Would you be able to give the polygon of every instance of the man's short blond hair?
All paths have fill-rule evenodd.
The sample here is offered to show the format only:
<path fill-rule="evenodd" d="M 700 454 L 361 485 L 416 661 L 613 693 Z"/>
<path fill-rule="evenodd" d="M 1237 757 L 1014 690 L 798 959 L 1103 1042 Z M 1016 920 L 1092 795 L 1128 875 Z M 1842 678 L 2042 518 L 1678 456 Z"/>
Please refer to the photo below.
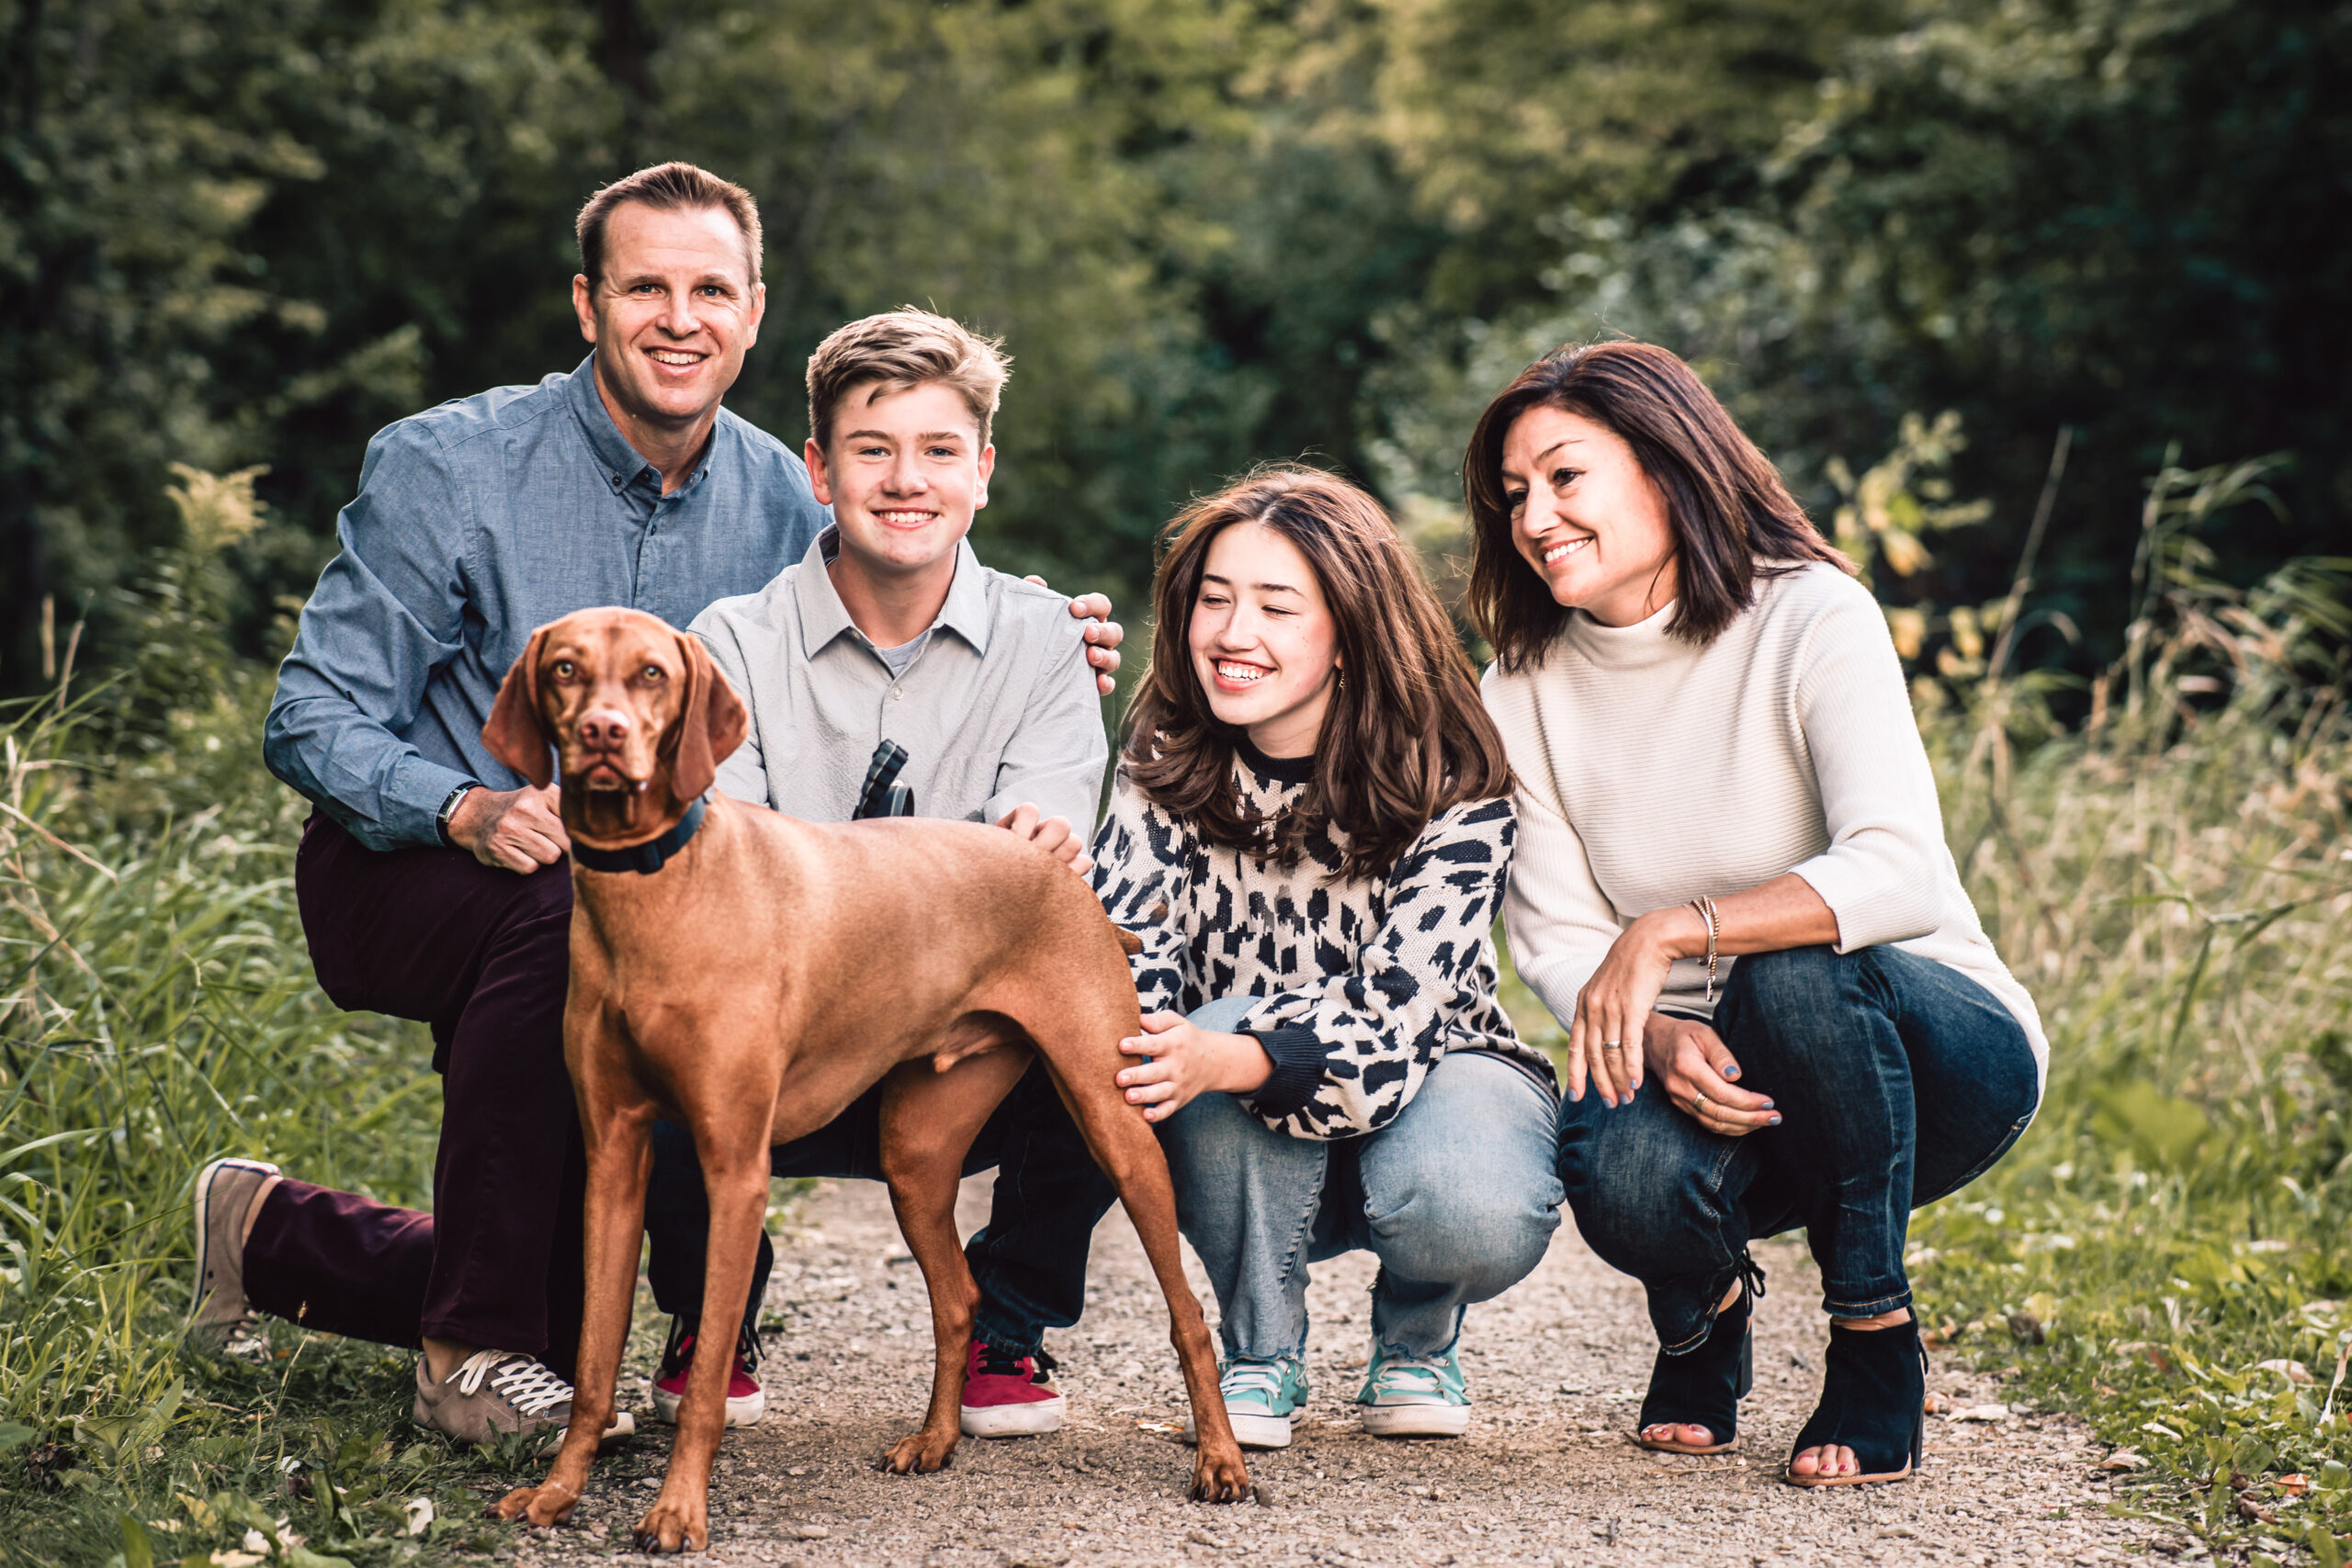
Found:
<path fill-rule="evenodd" d="M 992 423 L 1011 366 L 1001 339 L 979 336 L 949 318 L 911 306 L 850 322 L 826 337 L 808 360 L 807 371 L 810 437 L 821 449 L 828 446 L 839 409 L 853 389 L 876 382 L 875 394 L 900 392 L 929 382 L 945 385 L 959 394 L 976 421 L 982 446 L 989 444 Z"/>

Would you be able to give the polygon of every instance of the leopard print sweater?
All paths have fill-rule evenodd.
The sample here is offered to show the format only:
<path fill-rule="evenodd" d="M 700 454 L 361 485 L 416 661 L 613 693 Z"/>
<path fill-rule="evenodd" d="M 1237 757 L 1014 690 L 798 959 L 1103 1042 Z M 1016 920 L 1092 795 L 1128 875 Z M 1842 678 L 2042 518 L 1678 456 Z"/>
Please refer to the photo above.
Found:
<path fill-rule="evenodd" d="M 1519 1039 L 1498 1001 L 1491 931 L 1508 875 L 1516 820 L 1508 796 L 1463 803 L 1435 818 L 1383 877 L 1327 881 L 1342 858 L 1328 833 L 1311 840 L 1295 868 L 1200 840 L 1185 821 L 1165 813 L 1134 786 L 1123 766 L 1093 848 L 1093 884 L 1114 922 L 1136 931 L 1145 946 L 1131 961 L 1143 1011 L 1189 1012 L 1212 999 L 1241 994 L 1261 998 L 1238 1028 L 1260 1039 L 1275 1067 L 1247 1103 L 1269 1128 L 1306 1139 L 1340 1139 L 1378 1131 L 1409 1104 L 1428 1072 L 1447 1051 L 1485 1050 L 1504 1056 L 1557 1092 L 1548 1058 Z M 1307 780 L 1310 760 L 1269 759 L 1245 748 L 1235 774 L 1250 807 L 1271 818 L 1297 798 Z"/>

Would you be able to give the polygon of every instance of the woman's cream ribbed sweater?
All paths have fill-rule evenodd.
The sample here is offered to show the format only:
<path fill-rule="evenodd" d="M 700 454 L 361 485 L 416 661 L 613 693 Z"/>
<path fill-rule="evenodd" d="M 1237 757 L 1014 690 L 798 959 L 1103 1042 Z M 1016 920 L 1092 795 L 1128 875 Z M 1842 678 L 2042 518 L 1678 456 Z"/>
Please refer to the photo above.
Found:
<path fill-rule="evenodd" d="M 1946 841 L 1934 783 L 1883 612 L 1868 591 L 1831 565 L 1815 564 L 1758 584 L 1756 603 L 1704 649 L 1666 634 L 1673 605 L 1633 626 L 1610 627 L 1576 614 L 1536 669 L 1487 673 L 1484 696 L 1505 740 L 1518 783 L 1519 840 L 1504 910 L 1511 953 L 1521 976 L 1560 1020 L 1571 1018 L 1577 995 L 1622 929 L 1643 912 L 1746 890 L 1793 870 L 1818 893 L 1837 918 L 1841 953 L 1886 942 L 1967 974 L 2018 1018 L 2046 1074 L 2047 1045 L 2032 999 L 1996 953 L 1961 883 Z M 1702 963 L 1677 962 L 1660 1005 L 1708 1014 Z"/>

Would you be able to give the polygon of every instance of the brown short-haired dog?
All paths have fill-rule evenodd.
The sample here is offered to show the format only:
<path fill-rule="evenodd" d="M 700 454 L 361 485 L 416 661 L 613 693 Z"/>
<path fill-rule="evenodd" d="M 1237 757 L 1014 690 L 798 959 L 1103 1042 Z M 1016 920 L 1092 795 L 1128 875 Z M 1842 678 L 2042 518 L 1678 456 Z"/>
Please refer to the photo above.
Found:
<path fill-rule="evenodd" d="M 820 1128 L 883 1079 L 882 1158 L 897 1217 L 929 1288 L 938 1351 L 927 1420 L 884 1456 L 893 1472 L 941 1469 L 957 1442 L 966 1356 L 978 1295 L 952 1221 L 961 1157 L 1035 1050 L 1127 1209 L 1167 1299 L 1199 1438 L 1192 1496 L 1238 1502 L 1250 1483 L 1223 1405 L 1205 1320 L 1182 1273 L 1172 1185 L 1154 1134 L 1114 1087 L 1119 1039 L 1141 1029 L 1125 948 L 1085 884 L 1042 851 L 986 825 L 907 818 L 818 826 L 716 797 L 695 810 L 719 760 L 742 739 L 745 711 L 696 640 L 640 612 L 598 608 L 540 627 L 506 678 L 483 734 L 491 751 L 538 785 L 560 773 L 562 818 L 574 846 L 575 897 L 564 1044 L 587 1146 L 586 1307 L 571 1425 L 546 1482 L 503 1497 L 498 1513 L 553 1525 L 574 1506 L 609 1416 L 633 1296 L 653 1120 L 667 1115 L 692 1132 L 711 1196 L 705 1314 L 717 1323 L 741 1315 L 766 1201 L 770 1147 Z M 728 1357 L 695 1359 L 665 1483 L 636 1537 L 662 1550 L 706 1546 L 708 1475 L 723 1429 Z M 592 862 L 632 851 L 639 870 L 596 870 Z"/>

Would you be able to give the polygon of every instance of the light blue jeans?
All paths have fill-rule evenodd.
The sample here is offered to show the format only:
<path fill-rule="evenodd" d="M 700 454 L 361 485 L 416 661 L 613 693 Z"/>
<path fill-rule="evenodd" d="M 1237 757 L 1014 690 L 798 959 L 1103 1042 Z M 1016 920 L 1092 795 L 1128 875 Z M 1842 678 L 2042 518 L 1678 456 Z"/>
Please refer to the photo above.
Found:
<path fill-rule="evenodd" d="M 1205 1092 L 1159 1127 L 1173 1178 L 1181 1228 L 1202 1259 L 1220 1304 L 1225 1356 L 1265 1359 L 1305 1356 L 1308 1265 L 1361 1248 L 1373 1251 L 1382 1265 L 1372 1292 L 1372 1333 L 1383 1351 L 1416 1357 L 1439 1356 L 1454 1347 L 1467 1304 L 1498 1296 L 1537 1267 L 1558 1224 L 1563 1192 L 1555 1167 L 1556 1101 L 1529 1073 L 1489 1053 L 1460 1053 L 1442 1058 L 1406 1109 L 1380 1131 L 1343 1141 L 1303 1139 L 1268 1129 L 1234 1096 Z M 1204 1031 L 1229 1032 L 1257 998 L 1213 1000 L 1189 1016 Z"/>

